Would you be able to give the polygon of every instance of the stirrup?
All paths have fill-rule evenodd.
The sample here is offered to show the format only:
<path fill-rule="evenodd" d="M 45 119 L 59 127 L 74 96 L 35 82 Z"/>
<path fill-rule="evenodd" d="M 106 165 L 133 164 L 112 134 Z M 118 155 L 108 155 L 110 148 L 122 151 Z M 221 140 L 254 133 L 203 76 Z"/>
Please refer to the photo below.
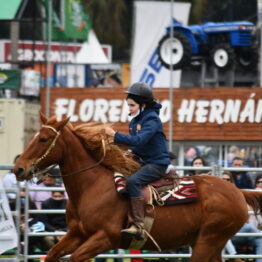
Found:
<path fill-rule="evenodd" d="M 144 229 L 142 227 L 138 227 L 134 224 L 129 227 L 129 228 L 121 230 L 121 234 L 122 234 L 130 238 L 135 238 L 137 240 L 144 240 L 145 236 L 144 233 Z M 137 232 L 132 231 L 132 227 L 134 227 L 136 231 Z"/>

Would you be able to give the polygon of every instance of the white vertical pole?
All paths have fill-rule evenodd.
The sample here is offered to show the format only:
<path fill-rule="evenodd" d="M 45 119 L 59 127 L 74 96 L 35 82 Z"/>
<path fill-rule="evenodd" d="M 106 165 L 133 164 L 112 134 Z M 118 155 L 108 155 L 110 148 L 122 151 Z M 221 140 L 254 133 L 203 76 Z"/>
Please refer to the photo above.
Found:
<path fill-rule="evenodd" d="M 172 55 L 173 56 L 172 52 L 170 52 L 170 82 L 169 93 L 170 107 L 170 111 L 169 130 L 169 151 L 171 151 L 173 150 L 172 146 L 173 142 L 173 102 L 174 104 L 173 97 L 173 59 Z M 170 37 L 170 41 L 172 45 L 173 31 L 173 19 L 174 13 L 173 15 L 174 0 L 171 0 L 171 18 Z"/>
<path fill-rule="evenodd" d="M 51 64 L 50 60 L 51 54 L 51 50 L 52 32 L 52 0 L 51 0 L 49 1 L 48 2 L 48 26 L 47 45 L 47 57 L 46 55 L 47 63 L 46 82 L 46 104 L 45 113 L 48 118 L 50 115 L 50 72 Z"/>

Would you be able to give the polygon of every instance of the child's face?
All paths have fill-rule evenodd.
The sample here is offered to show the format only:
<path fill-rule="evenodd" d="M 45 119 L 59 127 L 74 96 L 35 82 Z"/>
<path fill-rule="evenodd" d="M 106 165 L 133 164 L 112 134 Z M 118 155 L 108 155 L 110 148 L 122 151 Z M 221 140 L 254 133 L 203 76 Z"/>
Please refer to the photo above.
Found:
<path fill-rule="evenodd" d="M 132 99 L 128 98 L 127 100 L 128 108 L 129 106 L 129 111 L 131 115 L 132 116 L 137 114 L 139 110 L 140 109 L 139 104 L 138 104 Z"/>

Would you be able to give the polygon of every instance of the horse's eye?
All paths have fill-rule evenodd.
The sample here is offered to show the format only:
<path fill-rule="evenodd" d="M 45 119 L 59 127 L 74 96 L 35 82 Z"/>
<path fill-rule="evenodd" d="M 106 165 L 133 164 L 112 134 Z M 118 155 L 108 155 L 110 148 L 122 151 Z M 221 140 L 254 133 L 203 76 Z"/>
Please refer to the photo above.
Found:
<path fill-rule="evenodd" d="M 40 138 L 39 141 L 40 143 L 44 143 L 48 141 L 48 139 L 46 138 Z"/>

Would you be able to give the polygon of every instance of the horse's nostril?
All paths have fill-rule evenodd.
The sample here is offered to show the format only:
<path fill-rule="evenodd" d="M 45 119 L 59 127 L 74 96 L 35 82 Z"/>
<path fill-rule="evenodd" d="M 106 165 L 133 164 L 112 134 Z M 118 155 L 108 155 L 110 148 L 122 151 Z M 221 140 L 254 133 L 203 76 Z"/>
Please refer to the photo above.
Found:
<path fill-rule="evenodd" d="M 21 168 L 21 167 L 17 169 L 17 171 L 16 175 L 19 175 L 23 173 L 24 172 L 24 168 Z"/>

